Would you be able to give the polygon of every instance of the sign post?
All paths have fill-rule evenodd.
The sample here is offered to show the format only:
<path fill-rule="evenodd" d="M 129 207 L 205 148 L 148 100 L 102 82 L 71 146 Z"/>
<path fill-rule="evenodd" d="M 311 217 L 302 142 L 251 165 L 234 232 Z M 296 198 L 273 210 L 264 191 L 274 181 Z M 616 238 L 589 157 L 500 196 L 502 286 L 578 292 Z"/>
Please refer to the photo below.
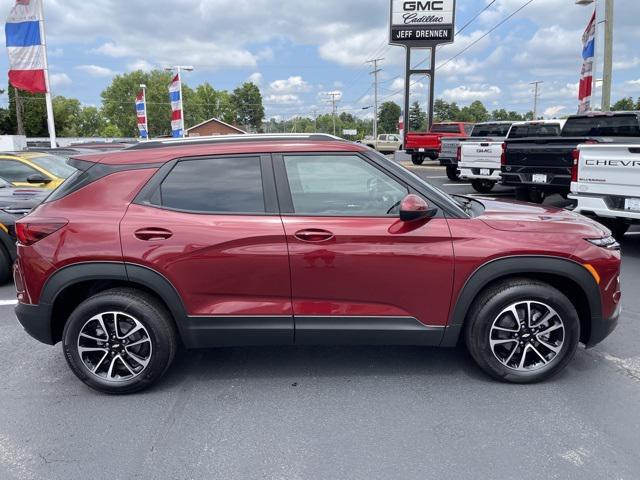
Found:
<path fill-rule="evenodd" d="M 455 0 L 427 0 L 419 1 L 391 0 L 389 44 L 404 46 L 406 51 L 404 116 L 404 126 L 405 134 L 410 131 L 409 117 L 411 76 L 415 74 L 422 74 L 429 77 L 429 92 L 428 123 L 429 129 L 433 122 L 433 110 L 434 102 L 436 45 L 452 43 L 454 39 L 455 21 Z M 411 53 L 413 48 L 425 49 L 429 50 L 429 68 L 419 69 L 413 68 L 411 64 Z"/>

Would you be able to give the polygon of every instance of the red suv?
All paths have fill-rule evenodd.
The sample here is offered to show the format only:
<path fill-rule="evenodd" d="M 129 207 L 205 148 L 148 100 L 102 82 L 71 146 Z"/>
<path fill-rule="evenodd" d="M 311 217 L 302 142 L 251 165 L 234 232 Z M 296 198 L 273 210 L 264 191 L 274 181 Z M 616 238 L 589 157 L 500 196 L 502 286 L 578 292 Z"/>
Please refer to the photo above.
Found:
<path fill-rule="evenodd" d="M 619 247 L 604 227 L 569 211 L 488 199 L 448 196 L 393 162 L 363 146 L 322 135 L 301 136 L 255 136 L 147 142 L 122 151 L 75 157 L 69 163 L 79 170 L 32 213 L 17 223 L 18 249 L 15 278 L 19 302 L 15 312 L 28 334 L 49 345 L 61 342 L 71 370 L 90 387 L 109 393 L 131 393 L 155 383 L 170 366 L 179 342 L 189 348 L 248 345 L 299 344 L 374 344 L 455 346 L 461 336 L 482 370 L 499 379 L 521 383 L 538 381 L 558 372 L 570 361 L 580 341 L 591 347 L 614 330 L 620 310 Z"/>

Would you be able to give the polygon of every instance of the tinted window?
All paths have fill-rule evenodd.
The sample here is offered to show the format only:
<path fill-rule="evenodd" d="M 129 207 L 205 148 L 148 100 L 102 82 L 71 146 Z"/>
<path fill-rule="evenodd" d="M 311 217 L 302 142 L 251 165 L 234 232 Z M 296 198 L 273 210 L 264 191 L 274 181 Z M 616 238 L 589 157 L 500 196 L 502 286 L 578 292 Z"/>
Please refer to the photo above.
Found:
<path fill-rule="evenodd" d="M 0 176 L 6 180 L 13 183 L 20 182 L 27 182 L 27 177 L 34 174 L 39 174 L 38 171 L 31 167 L 18 161 L 12 160 L 0 160 Z"/>
<path fill-rule="evenodd" d="M 568 119 L 562 131 L 562 137 L 610 136 L 613 137 L 636 137 L 640 136 L 640 128 L 638 119 L 635 115 L 615 116 L 575 117 Z"/>
<path fill-rule="evenodd" d="M 490 124 L 476 125 L 472 132 L 472 136 L 481 137 L 506 137 L 507 134 L 512 124 L 505 123 L 507 124 Z"/>
<path fill-rule="evenodd" d="M 284 156 L 285 164 L 290 186 L 295 213 L 313 215 L 381 216 L 399 213 L 399 204 L 408 192 L 407 188 L 357 156 L 320 155 L 316 156 Z"/>
<path fill-rule="evenodd" d="M 260 162 L 259 157 L 239 157 L 184 161 L 177 163 L 160 187 L 160 202 L 162 206 L 174 209 L 190 211 L 218 213 L 264 213 L 265 209 Z"/>
<path fill-rule="evenodd" d="M 560 135 L 561 128 L 559 124 L 534 124 L 532 125 L 514 125 L 509 132 L 509 138 L 541 137 L 556 137 Z"/>
<path fill-rule="evenodd" d="M 464 126 L 464 130 L 466 135 L 471 135 L 472 131 L 473 131 L 474 125 L 472 124 L 465 124 Z"/>
<path fill-rule="evenodd" d="M 434 124 L 429 132 L 434 133 L 460 133 L 460 129 L 458 125 L 456 124 Z"/>

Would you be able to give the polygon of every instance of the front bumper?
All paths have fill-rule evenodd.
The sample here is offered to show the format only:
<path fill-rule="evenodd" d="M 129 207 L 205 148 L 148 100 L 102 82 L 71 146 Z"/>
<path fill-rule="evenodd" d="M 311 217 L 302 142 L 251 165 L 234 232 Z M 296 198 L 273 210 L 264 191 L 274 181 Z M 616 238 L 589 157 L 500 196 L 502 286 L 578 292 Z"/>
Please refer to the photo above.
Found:
<path fill-rule="evenodd" d="M 16 317 L 27 333 L 37 340 L 48 345 L 53 345 L 56 343 L 53 339 L 53 334 L 51 320 L 52 306 L 47 304 L 33 305 L 19 303 L 15 308 Z"/>
<path fill-rule="evenodd" d="M 611 317 L 607 319 L 592 320 L 591 325 L 591 329 L 589 339 L 586 344 L 587 349 L 595 346 L 601 342 L 613 332 L 617 326 L 622 309 L 622 305 L 619 304 Z"/>

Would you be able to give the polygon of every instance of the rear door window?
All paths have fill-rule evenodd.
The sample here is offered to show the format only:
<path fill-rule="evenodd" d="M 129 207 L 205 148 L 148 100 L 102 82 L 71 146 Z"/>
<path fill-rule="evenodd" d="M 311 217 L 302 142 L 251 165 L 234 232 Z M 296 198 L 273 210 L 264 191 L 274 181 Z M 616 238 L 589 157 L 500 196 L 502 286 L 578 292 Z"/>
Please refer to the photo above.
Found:
<path fill-rule="evenodd" d="M 560 135 L 561 128 L 559 124 L 536 124 L 534 125 L 514 125 L 509 132 L 509 138 L 513 139 L 517 138 L 536 137 L 556 137 Z"/>
<path fill-rule="evenodd" d="M 14 160 L 0 160 L 0 177 L 9 182 L 16 183 L 26 183 L 29 176 L 36 174 L 41 174 L 37 170 L 21 162 Z"/>
<path fill-rule="evenodd" d="M 265 204 L 260 157 L 229 157 L 179 161 L 160 185 L 159 198 L 153 199 L 163 207 L 175 210 L 200 213 L 245 214 L 265 214 Z"/>

